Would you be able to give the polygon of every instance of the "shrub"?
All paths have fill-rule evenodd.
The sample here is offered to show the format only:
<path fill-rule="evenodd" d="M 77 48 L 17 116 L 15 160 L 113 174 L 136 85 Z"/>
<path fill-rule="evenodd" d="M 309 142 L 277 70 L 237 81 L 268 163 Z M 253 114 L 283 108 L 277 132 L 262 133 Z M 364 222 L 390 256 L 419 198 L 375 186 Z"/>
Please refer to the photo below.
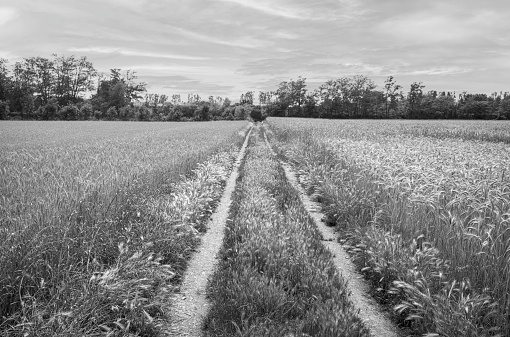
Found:
<path fill-rule="evenodd" d="M 265 120 L 266 118 L 266 116 L 262 115 L 262 111 L 260 107 L 256 106 L 257 107 L 253 107 L 252 111 L 250 112 L 250 116 L 255 122 L 259 122 Z"/>
<path fill-rule="evenodd" d="M 115 106 L 111 106 L 113 107 L 108 108 L 107 113 L 106 111 L 105 118 L 108 120 L 116 120 L 118 116 L 118 112 L 116 107 Z"/>
<path fill-rule="evenodd" d="M 83 104 L 79 111 L 78 119 L 81 120 L 87 120 L 93 117 L 93 111 L 94 111 L 92 106 L 90 103 L 86 103 L 84 104 Z"/>
<path fill-rule="evenodd" d="M 58 114 L 60 119 L 63 120 L 76 120 L 79 114 L 79 109 L 74 105 L 68 105 L 61 108 Z"/>
<path fill-rule="evenodd" d="M 9 114 L 9 105 L 8 103 L 4 101 L 0 101 L 0 120 L 6 120 Z"/>

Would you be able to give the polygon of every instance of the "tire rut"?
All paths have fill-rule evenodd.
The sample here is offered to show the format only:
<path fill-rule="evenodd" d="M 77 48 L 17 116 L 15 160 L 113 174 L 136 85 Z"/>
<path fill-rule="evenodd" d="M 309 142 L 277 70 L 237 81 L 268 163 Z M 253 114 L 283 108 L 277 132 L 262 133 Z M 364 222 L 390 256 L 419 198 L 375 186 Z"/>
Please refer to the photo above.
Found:
<path fill-rule="evenodd" d="M 401 331 L 390 319 L 388 315 L 378 303 L 373 299 L 369 293 L 369 286 L 360 274 L 356 271 L 356 267 L 351 261 L 349 255 L 337 241 L 337 235 L 332 227 L 326 226 L 322 220 L 326 216 L 321 211 L 321 207 L 320 203 L 312 201 L 305 192 L 298 180 L 290 164 L 284 162 L 279 160 L 281 165 L 285 172 L 286 177 L 291 184 L 298 192 L 301 200 L 310 217 L 312 218 L 323 237 L 323 244 L 330 250 L 333 255 L 333 261 L 339 272 L 348 282 L 348 289 L 352 303 L 358 312 L 358 315 L 370 330 L 372 336 L 397 337 L 402 335 Z M 270 151 L 278 158 L 271 146 L 264 129 L 264 140 Z"/>
<path fill-rule="evenodd" d="M 232 196 L 239 172 L 239 167 L 245 155 L 248 142 L 253 127 L 252 125 L 246 134 L 244 142 L 240 150 L 230 175 L 228 179 L 222 196 L 219 203 L 208 224 L 206 233 L 201 238 L 201 243 L 197 250 L 190 260 L 188 267 L 184 275 L 180 290 L 175 296 L 172 302 L 172 307 L 170 311 L 170 327 L 166 332 L 168 336 L 182 336 L 197 337 L 202 336 L 202 325 L 204 317 L 206 316 L 209 308 L 209 303 L 206 297 L 206 289 L 208 278 L 213 272 L 217 262 L 216 256 L 223 242 L 224 231 L 229 212 Z"/>

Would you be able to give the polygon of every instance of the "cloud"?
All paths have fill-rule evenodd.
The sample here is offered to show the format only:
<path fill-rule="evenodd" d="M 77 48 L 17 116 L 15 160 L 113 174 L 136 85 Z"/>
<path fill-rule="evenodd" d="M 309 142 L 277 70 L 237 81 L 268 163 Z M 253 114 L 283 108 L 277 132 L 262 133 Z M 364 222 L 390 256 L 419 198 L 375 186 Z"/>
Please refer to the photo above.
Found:
<path fill-rule="evenodd" d="M 442 75 L 440 76 L 446 75 L 450 75 L 468 73 L 472 71 L 472 69 L 455 67 L 446 67 L 442 68 L 434 68 L 415 70 L 410 71 L 405 74 L 408 75 Z"/>
<path fill-rule="evenodd" d="M 97 53 L 104 54 L 116 54 L 128 56 L 136 56 L 156 58 L 181 59 L 179 60 L 209 60 L 209 57 L 184 55 L 168 54 L 140 51 L 109 47 L 105 47 L 98 46 L 94 47 L 77 47 L 69 48 L 68 51 L 73 52 Z"/>
<path fill-rule="evenodd" d="M 303 12 L 291 7 L 283 7 L 276 4 L 276 1 L 269 2 L 265 2 L 262 0 L 253 1 L 249 0 L 217 0 L 219 1 L 233 3 L 247 8 L 256 10 L 266 14 L 289 19 L 296 19 L 300 20 L 307 19 L 308 13 Z"/>
<path fill-rule="evenodd" d="M 106 3 L 108 3 L 118 7 L 124 8 L 126 7 L 134 11 L 138 11 L 142 10 L 146 6 L 148 1 L 146 0 L 100 0 Z"/>
<path fill-rule="evenodd" d="M 159 87 L 166 91 L 170 91 L 171 94 L 178 93 L 184 94 L 189 93 L 198 93 L 202 95 L 228 95 L 235 87 L 231 85 L 225 85 L 203 81 L 184 76 L 176 75 L 172 75 L 170 76 L 141 76 L 139 79 L 146 81 L 153 87 Z"/>
<path fill-rule="evenodd" d="M 8 7 L 0 7 L 0 27 L 5 25 L 9 22 L 15 19 L 18 15 L 17 11 L 15 9 Z"/>
<path fill-rule="evenodd" d="M 228 39 L 219 38 L 215 36 L 208 34 L 204 34 L 193 31 L 183 28 L 178 28 L 177 30 L 180 34 L 185 36 L 202 42 L 227 46 L 245 48 L 249 49 L 260 48 L 267 46 L 267 42 L 260 40 L 254 38 L 248 35 L 244 36 L 241 40 L 235 39 Z"/>
<path fill-rule="evenodd" d="M 51 57 L 53 53 L 86 56 L 100 72 L 113 68 L 134 69 L 143 80 L 149 82 L 151 91 L 165 93 L 170 90 L 185 93 L 188 89 L 206 95 L 208 90 L 238 97 L 240 93 L 250 90 L 273 90 L 278 83 L 302 75 L 311 83 L 357 74 L 369 75 L 378 81 L 390 75 L 395 76 L 398 83 L 404 86 L 413 81 L 424 81 L 428 88 L 439 90 L 477 89 L 482 92 L 508 90 L 510 31 L 510 7 L 500 0 L 498 5 L 489 6 L 476 0 L 464 0 L 462 5 L 441 0 L 431 0 L 424 2 L 396 0 L 192 0 L 93 0 L 85 1 L 49 0 L 44 1 L 16 0 L 0 6 L 0 57 L 8 57 L 11 65 L 20 58 L 35 56 Z"/>

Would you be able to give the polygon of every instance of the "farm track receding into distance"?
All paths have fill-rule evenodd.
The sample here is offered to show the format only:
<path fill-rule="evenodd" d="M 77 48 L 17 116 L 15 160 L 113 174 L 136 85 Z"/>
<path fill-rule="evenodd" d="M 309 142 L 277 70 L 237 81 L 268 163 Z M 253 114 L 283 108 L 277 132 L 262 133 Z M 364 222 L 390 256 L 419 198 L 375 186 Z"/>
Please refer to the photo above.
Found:
<path fill-rule="evenodd" d="M 120 123 L 82 122 L 69 123 L 15 122 L 0 124 L 0 191 L 0 337 L 41 336 L 98 336 L 102 335 L 244 337 L 279 336 L 438 336 L 498 337 L 510 335 L 508 292 L 510 281 L 508 258 L 510 239 L 510 185 L 507 122 L 457 122 L 443 126 L 430 121 L 337 121 L 270 117 L 265 123 L 231 122 L 189 123 Z M 194 254 L 204 257 L 189 263 Z"/>
<path fill-rule="evenodd" d="M 398 330 L 382 312 L 380 307 L 369 297 L 368 288 L 361 280 L 340 244 L 335 241 L 333 231 L 319 222 L 323 214 L 312 208 L 317 208 L 303 192 L 289 166 L 278 160 L 268 141 L 262 126 L 258 124 L 248 134 L 226 186 L 222 199 L 209 224 L 207 232 L 202 238 L 202 243 L 198 251 L 192 258 L 187 270 L 180 290 L 171 304 L 170 328 L 165 331 L 171 336 L 203 336 L 204 317 L 208 336 L 240 335 L 249 336 L 278 336 L 282 333 L 289 332 L 307 336 L 307 332 L 314 336 L 334 336 L 340 331 L 345 331 L 348 336 L 399 336 Z M 286 195 L 285 189 L 291 189 L 293 200 L 289 195 L 290 204 L 280 205 L 285 208 L 298 207 L 302 214 L 298 221 L 305 221 L 310 226 L 311 234 L 305 230 L 299 240 L 309 241 L 301 252 L 280 252 L 269 243 L 259 242 L 260 249 L 268 249 L 267 254 L 275 254 L 280 256 L 267 256 L 268 259 L 279 259 L 288 264 L 293 255 L 313 256 L 318 253 L 318 259 L 323 259 L 333 273 L 333 279 L 327 278 L 325 284 L 315 284 L 319 288 L 327 289 L 332 297 L 323 298 L 324 293 L 317 292 L 315 297 L 313 288 L 310 293 L 317 303 L 310 304 L 310 310 L 305 306 L 302 311 L 287 321 L 262 322 L 275 313 L 269 315 L 265 318 L 252 318 L 240 317 L 241 321 L 227 319 L 226 327 L 221 328 L 221 317 L 217 316 L 218 305 L 223 306 L 218 312 L 233 310 L 234 315 L 244 311 L 243 307 L 252 305 L 256 302 L 269 300 L 262 295 L 236 308 L 224 303 L 218 304 L 218 299 L 233 302 L 223 293 L 226 289 L 217 289 L 223 287 L 230 288 L 232 284 L 221 280 L 225 270 L 225 261 L 238 258 L 237 256 L 226 257 L 234 248 L 238 255 L 243 255 L 242 250 L 228 246 L 232 238 L 228 236 L 236 231 L 232 226 L 236 226 L 236 210 L 243 201 L 244 176 L 250 168 L 245 166 L 257 165 L 252 159 L 244 158 L 246 150 L 267 152 L 266 156 L 277 171 L 262 167 L 258 170 L 264 180 L 264 169 L 279 173 L 276 182 L 286 187 L 279 186 Z M 331 300 L 338 307 L 333 311 L 344 312 L 339 318 L 328 321 L 328 317 L 313 317 L 320 315 L 316 307 L 331 306 Z M 301 279 L 308 279 L 307 270 L 313 275 L 317 272 L 308 260 L 307 266 L 303 267 L 304 274 L 296 274 L 295 287 L 290 293 L 299 292 Z M 291 303 L 289 308 L 280 308 L 275 310 L 291 311 L 303 303 Z M 267 280 L 276 287 L 287 281 L 271 278 Z M 270 274 L 269 270 L 263 271 L 264 266 L 258 265 L 259 270 L 251 279 L 259 274 Z M 242 240 L 248 240 L 241 245 L 250 245 L 248 237 L 254 234 L 262 240 L 266 234 L 257 235 L 252 233 Z M 300 301 L 299 294 L 289 294 L 289 299 Z M 237 204 L 229 211 L 233 195 Z M 293 223 L 296 219 L 283 219 L 282 221 Z M 223 239 L 225 225 L 229 234 Z M 213 303 L 209 304 L 206 291 L 208 292 Z M 361 320 L 357 324 L 353 316 L 359 316 Z M 227 273 L 237 267 L 227 266 Z M 275 234 L 289 235 L 284 231 Z M 257 291 L 252 291 L 252 295 L 256 297 Z M 229 334 L 225 331 L 236 328 Z M 241 165 L 242 160 L 250 162 Z M 236 180 L 242 186 L 235 186 Z M 279 229 L 271 226 L 274 232 Z M 269 182 L 260 181 L 261 185 Z M 243 229 L 250 231 L 250 226 Z M 341 282 L 335 281 L 340 276 Z M 226 246 L 219 250 L 222 244 Z M 319 276 L 317 282 L 322 282 Z M 224 329 L 222 333 L 217 332 Z"/>
<path fill-rule="evenodd" d="M 240 150 L 229 178 L 226 183 L 224 191 L 219 203 L 208 224 L 206 233 L 201 238 L 202 242 L 197 251 L 191 258 L 179 291 L 174 297 L 170 310 L 170 320 L 171 324 L 167 331 L 169 336 L 182 336 L 197 337 L 201 335 L 202 327 L 202 320 L 206 316 L 209 306 L 206 296 L 206 291 L 207 279 L 212 273 L 216 264 L 215 259 L 222 242 L 223 233 L 229 212 L 229 208 L 232 200 L 232 195 L 238 175 L 238 170 L 245 154 L 252 128 L 250 128 L 246 135 L 245 140 Z"/>

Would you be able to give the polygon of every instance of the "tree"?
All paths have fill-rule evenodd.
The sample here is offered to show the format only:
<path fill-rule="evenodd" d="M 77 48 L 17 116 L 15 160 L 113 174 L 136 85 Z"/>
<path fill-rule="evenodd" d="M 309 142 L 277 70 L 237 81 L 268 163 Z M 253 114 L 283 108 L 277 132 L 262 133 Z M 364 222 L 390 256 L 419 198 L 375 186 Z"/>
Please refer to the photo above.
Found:
<path fill-rule="evenodd" d="M 76 120 L 79 114 L 79 112 L 78 108 L 74 105 L 69 105 L 62 107 L 59 112 L 59 116 L 61 120 Z"/>
<path fill-rule="evenodd" d="M 419 114 L 418 112 L 420 107 L 423 96 L 423 90 L 422 90 L 425 86 L 420 82 L 413 82 L 410 87 L 410 90 L 407 97 L 408 105 L 408 112 L 409 116 L 413 117 L 413 118 L 418 116 Z"/>
<path fill-rule="evenodd" d="M 249 91 L 244 94 L 241 95 L 240 100 L 240 104 L 242 105 L 246 104 L 251 105 L 253 105 L 254 99 L 254 93 L 253 91 Z"/>
<path fill-rule="evenodd" d="M 121 81 L 117 81 L 116 83 L 110 86 L 108 93 L 108 109 L 114 107 L 119 109 L 125 106 L 130 103 L 129 96 L 126 83 Z"/>
<path fill-rule="evenodd" d="M 265 119 L 265 116 L 263 116 L 262 111 L 260 106 L 254 106 L 250 113 L 250 117 L 256 122 L 257 122 L 261 121 Z"/>
<path fill-rule="evenodd" d="M 127 70 L 124 77 L 120 80 L 126 84 L 126 92 L 129 102 L 138 101 L 143 98 L 142 95 L 146 90 L 147 83 L 143 82 L 138 83 L 134 81 L 138 78 L 135 72 L 131 70 Z"/>
<path fill-rule="evenodd" d="M 7 119 L 8 116 L 10 111 L 9 108 L 9 106 L 7 102 L 3 101 L 0 100 L 0 120 L 4 120 Z"/>
<path fill-rule="evenodd" d="M 349 79 L 348 92 L 347 97 L 348 95 L 350 101 L 354 107 L 352 112 L 354 116 L 360 115 L 363 113 L 360 112 L 361 102 L 368 93 L 369 95 L 371 91 L 376 88 L 375 84 L 372 80 L 365 76 L 361 75 L 357 75 Z"/>
<path fill-rule="evenodd" d="M 30 58 L 26 58 L 21 61 L 16 62 L 14 66 L 14 72 L 18 86 L 28 95 L 36 95 L 42 104 L 46 104 L 51 96 L 54 85 L 54 81 L 53 62 L 48 59 L 40 57 L 32 57 Z"/>
<path fill-rule="evenodd" d="M 290 93 L 293 106 L 294 105 L 296 105 L 300 107 L 302 106 L 305 100 L 307 91 L 306 86 L 306 78 L 303 78 L 299 75 L 296 81 L 292 80 L 289 82 L 290 88 Z"/>
<path fill-rule="evenodd" d="M 498 118 L 510 119 L 510 95 L 507 91 L 504 95 L 500 102 L 498 109 Z"/>
<path fill-rule="evenodd" d="M 93 106 L 104 113 L 106 113 L 110 107 L 116 107 L 117 111 L 121 108 L 133 102 L 133 100 L 139 100 L 141 97 L 141 93 L 145 92 L 146 83 L 135 83 L 134 80 L 136 77 L 134 72 L 127 70 L 123 76 L 121 73 L 121 69 L 111 69 L 109 78 L 107 78 L 103 75 L 100 76 L 96 94 L 92 98 Z"/>
<path fill-rule="evenodd" d="M 453 96 L 447 95 L 440 95 L 436 97 L 436 98 L 433 102 L 432 106 L 432 110 L 435 111 L 436 116 L 437 115 L 442 115 L 443 118 L 452 118 L 454 117 L 455 103 Z"/>
<path fill-rule="evenodd" d="M 349 104 L 350 90 L 350 79 L 345 77 L 334 80 L 329 80 L 320 86 L 315 92 L 316 99 L 319 104 L 319 116 L 328 118 L 335 117 L 346 117 L 347 115 L 345 111 Z"/>
<path fill-rule="evenodd" d="M 39 107 L 36 112 L 36 118 L 42 120 L 52 120 L 59 119 L 59 115 L 60 107 L 56 98 L 53 98 L 49 100 L 47 104 L 39 106 Z"/>
<path fill-rule="evenodd" d="M 177 105 L 177 104 L 181 103 L 181 98 L 180 94 L 174 94 L 173 96 L 172 94 L 171 102 L 173 105 Z"/>
<path fill-rule="evenodd" d="M 93 108 L 91 104 L 89 103 L 84 103 L 79 110 L 78 117 L 79 120 L 86 120 L 90 119 L 93 115 Z"/>
<path fill-rule="evenodd" d="M 239 120 L 247 119 L 246 118 L 246 113 L 245 108 L 241 105 L 239 105 L 235 107 L 234 115 L 234 119 Z"/>
<path fill-rule="evenodd" d="M 109 108 L 108 109 L 105 116 L 107 120 L 116 120 L 118 116 L 118 111 L 115 105 L 114 105 Z"/>
<path fill-rule="evenodd" d="M 394 80 L 393 76 L 389 76 L 386 80 L 384 86 L 385 111 L 387 119 L 390 115 L 390 109 L 396 109 L 396 105 L 398 98 L 402 99 L 402 93 L 400 90 L 402 87 L 396 84 Z"/>
<path fill-rule="evenodd" d="M 209 107 L 208 105 L 204 104 L 202 104 L 196 108 L 194 115 L 194 119 L 198 121 L 206 121 L 210 120 Z"/>
<path fill-rule="evenodd" d="M 96 70 L 91 62 L 87 61 L 86 57 L 82 57 L 78 59 L 73 55 L 68 57 L 64 56 L 59 57 L 55 54 L 53 63 L 54 67 L 55 89 L 55 95 L 61 104 L 75 103 L 80 99 L 82 95 L 95 89 L 94 81 L 98 75 Z"/>
<path fill-rule="evenodd" d="M 188 104 L 197 104 L 202 101 L 200 95 L 191 93 L 189 94 L 188 95 Z"/>
<path fill-rule="evenodd" d="M 490 107 L 489 103 L 485 94 L 472 94 L 462 93 L 459 102 L 458 117 L 465 119 L 487 119 L 491 117 L 490 112 Z"/>
<path fill-rule="evenodd" d="M 9 99 L 9 95 L 11 90 L 11 80 L 7 66 L 8 60 L 0 58 L 0 101 L 6 101 Z"/>

